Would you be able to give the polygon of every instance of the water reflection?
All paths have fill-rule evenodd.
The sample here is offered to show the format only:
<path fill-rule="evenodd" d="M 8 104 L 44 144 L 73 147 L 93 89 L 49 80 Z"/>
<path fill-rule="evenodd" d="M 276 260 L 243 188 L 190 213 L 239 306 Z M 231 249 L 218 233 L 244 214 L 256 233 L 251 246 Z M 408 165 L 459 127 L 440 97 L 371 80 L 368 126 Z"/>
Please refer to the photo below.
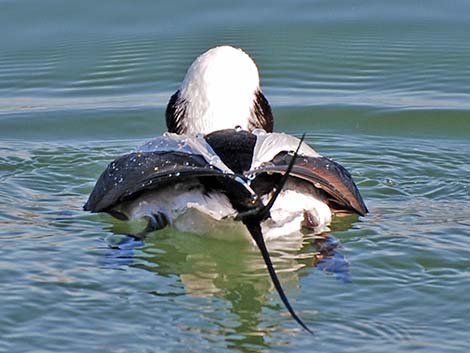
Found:
<path fill-rule="evenodd" d="M 164 230 L 153 234 L 143 242 L 118 233 L 123 230 L 119 224 L 114 227 L 113 234 L 107 237 L 106 241 L 110 247 L 102 261 L 103 265 L 120 267 L 124 265 L 141 268 L 163 277 L 176 277 L 181 282 L 183 290 L 179 293 L 172 292 L 164 293 L 158 290 L 151 294 L 162 296 L 214 297 L 223 299 L 230 315 L 211 314 L 210 319 L 218 328 L 220 336 L 225 337 L 228 346 L 236 347 L 245 351 L 258 351 L 264 346 L 269 347 L 265 340 L 268 333 L 279 331 L 280 322 L 289 318 L 280 300 L 270 301 L 277 296 L 262 258 L 257 248 L 242 236 L 237 240 L 227 240 L 180 233 L 170 230 Z M 351 282 L 349 263 L 339 251 L 340 242 L 330 234 L 308 234 L 268 243 L 268 247 L 279 277 L 288 296 L 292 298 L 299 287 L 300 279 L 312 273 L 304 268 L 316 268 L 345 282 Z M 341 229 L 351 225 L 351 219 L 344 219 L 334 227 Z M 199 329 L 195 327 L 186 329 Z"/>

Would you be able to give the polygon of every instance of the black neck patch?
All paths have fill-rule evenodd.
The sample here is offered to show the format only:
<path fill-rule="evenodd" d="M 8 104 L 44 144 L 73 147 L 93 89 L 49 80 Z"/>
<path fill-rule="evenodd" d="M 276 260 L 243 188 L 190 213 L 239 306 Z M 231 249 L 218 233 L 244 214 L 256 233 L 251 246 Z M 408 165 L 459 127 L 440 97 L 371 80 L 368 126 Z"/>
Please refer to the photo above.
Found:
<path fill-rule="evenodd" d="M 181 97 L 180 90 L 177 90 L 171 97 L 167 105 L 165 113 L 166 121 L 168 132 L 179 134 L 185 134 L 187 129 L 183 123 L 183 120 L 186 113 L 186 104 L 185 100 Z"/>
<path fill-rule="evenodd" d="M 252 131 L 255 129 L 259 128 L 263 129 L 267 132 L 273 132 L 273 127 L 274 121 L 272 112 L 268 101 L 261 91 L 262 90 L 258 90 L 255 94 L 255 98 L 249 123 L 249 130 Z"/>
<path fill-rule="evenodd" d="M 166 121 L 168 132 L 180 134 L 184 134 L 188 132 L 184 120 L 186 117 L 186 101 L 181 96 L 180 90 L 177 90 L 171 97 L 167 105 L 165 113 Z M 256 91 L 248 127 L 249 131 L 253 131 L 255 129 L 263 129 L 267 132 L 273 132 L 273 115 L 268 101 L 261 91 Z"/>

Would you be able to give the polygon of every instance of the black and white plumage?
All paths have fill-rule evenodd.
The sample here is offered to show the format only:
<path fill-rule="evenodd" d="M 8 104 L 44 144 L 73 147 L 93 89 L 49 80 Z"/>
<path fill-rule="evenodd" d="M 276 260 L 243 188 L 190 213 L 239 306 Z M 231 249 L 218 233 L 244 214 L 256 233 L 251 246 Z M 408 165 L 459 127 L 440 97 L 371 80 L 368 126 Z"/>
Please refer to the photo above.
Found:
<path fill-rule="evenodd" d="M 180 134 L 195 133 L 208 133 L 227 128 L 234 128 L 238 126 L 245 130 L 251 131 L 258 128 L 263 129 L 267 132 L 273 132 L 273 117 L 270 105 L 260 89 L 258 69 L 252 59 L 244 51 L 228 46 L 221 46 L 209 50 L 197 58 L 192 64 L 188 70 L 180 88 L 170 99 L 165 113 L 168 131 Z"/>
<path fill-rule="evenodd" d="M 111 163 L 99 179 L 84 209 L 94 212 L 107 212 L 120 219 L 150 218 L 157 214 L 165 218 L 169 224 L 181 231 L 203 233 L 209 232 L 215 223 L 232 221 L 237 212 L 247 211 L 254 199 L 267 201 L 281 176 L 287 169 L 292 158 L 291 152 L 297 148 L 300 139 L 281 133 L 247 132 L 242 130 L 224 129 L 205 135 L 182 135 L 167 133 L 140 146 L 137 151 L 123 156 Z M 266 239 L 285 236 L 306 225 L 313 229 L 321 229 L 328 225 L 331 219 L 331 209 L 339 209 L 363 215 L 368 211 L 349 173 L 339 164 L 318 154 L 303 143 L 299 151 L 299 156 L 290 173 L 291 177 L 286 183 L 271 211 L 271 217 L 261 224 Z M 272 144 L 283 141 L 280 148 Z M 195 213 L 199 213 L 199 221 L 194 220 Z M 192 211 L 193 217 L 187 217 L 187 211 Z"/>
<path fill-rule="evenodd" d="M 305 227 L 317 232 L 327 229 L 333 213 L 339 211 L 365 215 L 368 211 L 352 178 L 345 168 L 330 159 L 323 157 L 296 137 L 282 133 L 273 133 L 273 116 L 268 102 L 260 89 L 258 70 L 252 59 L 240 49 L 224 46 L 211 49 L 196 59 L 189 69 L 179 90 L 171 97 L 166 110 L 167 133 L 138 147 L 135 152 L 120 157 L 110 164 L 98 180 L 83 209 L 93 212 L 106 212 L 120 219 L 148 219 L 148 227 L 142 235 L 169 225 L 181 231 L 205 234 L 218 227 L 230 226 L 251 237 L 260 249 L 274 284 L 287 308 L 300 325 L 309 330 L 293 311 L 284 294 L 269 257 L 264 241 L 285 236 L 301 236 L 300 230 Z"/>

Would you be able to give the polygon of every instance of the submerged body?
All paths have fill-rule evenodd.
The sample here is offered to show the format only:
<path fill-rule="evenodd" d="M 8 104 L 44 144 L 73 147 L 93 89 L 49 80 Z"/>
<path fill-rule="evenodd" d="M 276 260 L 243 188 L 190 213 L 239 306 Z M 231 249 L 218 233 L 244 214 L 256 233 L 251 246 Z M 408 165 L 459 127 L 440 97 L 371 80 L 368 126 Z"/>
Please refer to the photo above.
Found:
<path fill-rule="evenodd" d="M 251 208 L 253 203 L 266 204 L 271 197 L 281 175 L 285 173 L 293 157 L 292 152 L 299 146 L 298 157 L 290 174 L 270 210 L 270 217 L 261 222 L 264 239 L 296 235 L 304 227 L 316 232 L 324 231 L 331 221 L 333 207 L 364 215 L 367 210 L 349 173 L 337 163 L 320 155 L 295 137 L 280 133 L 269 133 L 259 130 L 249 133 L 245 131 L 226 129 L 206 135 L 180 135 L 168 133 L 141 146 L 134 153 L 121 157 L 110 165 L 100 178 L 84 209 L 94 212 L 107 212 L 121 219 L 136 219 L 147 218 L 157 229 L 170 225 L 179 231 L 206 234 L 225 228 L 234 221 L 237 214 Z M 238 153 L 234 154 L 232 149 L 236 149 Z"/>
<path fill-rule="evenodd" d="M 177 184 L 162 190 L 146 193 L 129 202 L 122 203 L 113 210 L 126 214 L 126 218 L 134 220 L 151 217 L 157 214 L 163 215 L 171 227 L 182 232 L 217 236 L 229 229 L 237 235 L 243 234 L 246 238 L 250 239 L 249 233 L 241 222 L 234 223 L 234 216 L 238 213 L 227 196 L 218 191 L 208 192 L 201 187 L 198 179 L 190 179 L 181 184 Z M 300 236 L 299 230 L 305 226 L 318 233 L 326 230 L 331 221 L 331 212 L 320 195 L 308 194 L 296 183 L 288 182 L 279 195 L 270 211 L 270 218 L 261 223 L 263 235 L 266 241 L 283 237 Z M 262 200 L 267 203 L 268 195 L 263 195 Z M 304 188 L 309 188 L 307 183 Z"/>

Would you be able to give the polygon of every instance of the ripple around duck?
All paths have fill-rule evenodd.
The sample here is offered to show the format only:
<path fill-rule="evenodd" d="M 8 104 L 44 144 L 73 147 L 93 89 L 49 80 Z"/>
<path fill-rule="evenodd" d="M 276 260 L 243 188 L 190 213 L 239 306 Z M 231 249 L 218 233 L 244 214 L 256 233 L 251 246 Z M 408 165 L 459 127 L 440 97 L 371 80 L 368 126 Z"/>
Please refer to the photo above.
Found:
<path fill-rule="evenodd" d="M 470 226 L 469 143 L 470 136 L 468 2 L 458 1 L 443 7 L 440 1 L 414 2 L 405 1 L 348 3 L 344 2 L 247 2 L 219 7 L 213 2 L 148 2 L 140 7 L 131 2 L 59 2 L 45 0 L 39 6 L 31 1 L 2 1 L 0 14 L 3 32 L 0 60 L 0 258 L 0 351 L 116 351 L 143 352 L 156 348 L 165 351 L 263 352 L 267 351 L 386 352 L 396 351 L 459 352 L 468 351 L 469 273 L 468 230 Z M 286 291 L 296 311 L 316 333 L 315 348 L 310 337 L 299 330 L 279 302 L 258 253 L 249 244 L 190 238 L 183 234 L 159 234 L 144 243 L 134 242 L 125 249 L 109 249 L 107 241 L 124 228 L 108 217 L 83 213 L 81 208 L 101 171 L 116 157 L 133 149 L 141 140 L 164 132 L 164 107 L 194 58 L 208 48 L 227 42 L 245 48 L 258 63 L 265 92 L 273 107 L 278 131 L 308 132 L 308 140 L 321 154 L 335 158 L 352 173 L 372 213 L 361 219 L 335 220 L 330 234 L 342 244 L 335 248 L 347 265 L 348 282 L 313 265 L 315 248 L 308 236 L 302 244 L 289 244 L 289 250 L 273 248 L 273 256 Z M 138 333 L 138 339 L 129 339 L 129 334 Z"/>
<path fill-rule="evenodd" d="M 47 340 L 53 349 L 61 336 L 67 347 L 73 349 L 80 341 L 74 333 L 103 343 L 121 332 L 124 337 L 130 328 L 140 331 L 139 341 L 144 345 L 155 341 L 155 333 L 172 337 L 213 341 L 246 347 L 239 340 L 259 346 L 277 347 L 281 341 L 302 351 L 311 350 L 311 340 L 303 336 L 279 303 L 257 251 L 244 242 L 231 243 L 172 233 L 162 234 L 119 251 L 107 247 L 104 237 L 113 235 L 114 222 L 108 218 L 82 213 L 81 208 L 98 175 L 113 158 L 131 150 L 142 141 L 124 140 L 89 142 L 31 142 L 9 140 L 0 145 L 0 172 L 5 177 L 0 185 L 0 233 L 3 243 L 2 263 L 17 263 L 2 275 L 2 283 L 14 283 L 3 299 L 2 311 L 9 325 L 5 336 L 13 343 L 31 331 L 44 333 L 37 324 L 48 327 Z M 315 331 L 325 351 L 333 351 L 336 346 L 361 347 L 372 343 L 374 348 L 380 347 L 415 350 L 432 344 L 441 347 L 435 336 L 454 337 L 452 348 L 462 348 L 465 337 L 459 334 L 464 325 L 461 312 L 469 306 L 466 302 L 468 255 L 466 245 L 469 211 L 467 206 L 469 199 L 466 177 L 468 142 L 441 139 L 439 143 L 432 139 L 328 133 L 311 130 L 306 139 L 322 154 L 333 157 L 352 172 L 371 211 L 370 215 L 361 220 L 335 226 L 332 235 L 343 244 L 338 249 L 348 264 L 349 284 L 312 266 L 315 249 L 309 240 L 292 250 L 273 249 L 273 257 L 285 289 L 296 310 Z M 109 324 L 109 317 L 117 324 L 96 336 L 89 328 Z M 34 339 L 44 347 L 50 347 L 39 334 Z M 166 321 L 155 325 L 155 319 L 165 317 Z M 390 195 L 390 190 L 400 191 L 398 195 Z M 123 348 L 130 343 L 122 339 Z M 23 320 L 20 326 L 14 318 Z M 28 305 L 20 305 L 19 298 Z"/>

